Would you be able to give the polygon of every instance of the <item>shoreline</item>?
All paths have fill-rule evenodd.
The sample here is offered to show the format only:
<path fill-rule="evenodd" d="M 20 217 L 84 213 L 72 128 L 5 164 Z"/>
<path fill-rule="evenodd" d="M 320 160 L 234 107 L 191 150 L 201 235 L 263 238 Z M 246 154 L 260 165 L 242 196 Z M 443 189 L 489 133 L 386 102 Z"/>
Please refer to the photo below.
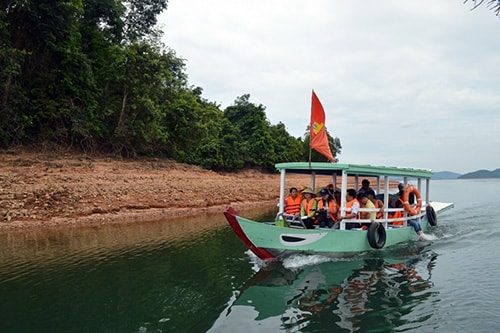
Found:
<path fill-rule="evenodd" d="M 172 208 L 168 209 L 156 208 L 152 208 L 141 210 L 128 210 L 124 212 L 115 212 L 82 216 L 73 218 L 61 217 L 56 216 L 47 221 L 40 221 L 18 220 L 11 222 L 4 223 L 0 225 L 0 235 L 14 232 L 19 233 L 38 230 L 61 229 L 85 227 L 96 227 L 112 225 L 127 225 L 137 223 L 144 223 L 161 221 L 176 220 L 183 218 L 191 218 L 206 215 L 211 215 L 220 214 L 223 220 L 223 210 L 228 205 L 219 205 L 203 208 Z M 276 205 L 276 200 L 258 202 L 238 203 L 230 206 L 241 212 L 250 211 L 259 207 L 265 207 L 270 208 Z"/>

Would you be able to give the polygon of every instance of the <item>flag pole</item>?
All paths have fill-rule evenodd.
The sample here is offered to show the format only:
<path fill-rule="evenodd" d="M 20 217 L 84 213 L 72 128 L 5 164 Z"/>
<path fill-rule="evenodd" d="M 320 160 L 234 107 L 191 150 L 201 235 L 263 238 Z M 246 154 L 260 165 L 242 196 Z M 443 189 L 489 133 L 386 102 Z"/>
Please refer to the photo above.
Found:
<path fill-rule="evenodd" d="M 311 165 L 312 153 L 312 149 L 310 146 L 309 153 L 309 169 L 311 169 Z"/>

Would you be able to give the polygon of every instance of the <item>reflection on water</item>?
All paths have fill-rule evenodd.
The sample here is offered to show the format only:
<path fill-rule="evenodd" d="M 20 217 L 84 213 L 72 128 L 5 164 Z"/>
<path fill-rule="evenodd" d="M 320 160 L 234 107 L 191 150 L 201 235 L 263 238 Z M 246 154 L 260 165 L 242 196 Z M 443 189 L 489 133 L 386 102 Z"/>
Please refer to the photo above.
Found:
<path fill-rule="evenodd" d="M 112 255 L 116 253 L 125 253 L 129 251 L 135 251 L 141 247 L 167 247 L 178 244 L 188 243 L 213 232 L 218 229 L 227 227 L 227 223 L 220 213 L 216 214 L 204 214 L 187 219 L 183 218 L 170 219 L 165 221 L 159 221 L 120 225 L 121 224 L 101 225 L 94 227 L 78 227 L 29 231 L 5 234 L 0 234 L 0 265 L 4 272 L 10 266 L 40 264 L 47 264 L 64 261 L 68 262 L 77 261 L 82 257 Z M 268 211 L 261 212 L 249 211 L 250 215 L 259 218 L 270 215 Z"/>
<path fill-rule="evenodd" d="M 370 332 L 392 331 L 398 327 L 418 327 L 420 323 L 432 316 L 432 310 L 422 305 L 429 303 L 430 298 L 436 297 L 436 292 L 431 291 L 432 284 L 431 273 L 436 258 L 435 254 L 419 249 L 417 254 L 411 254 L 415 249 L 399 249 L 394 251 L 403 257 L 392 257 L 390 251 L 376 258 L 368 256 L 362 259 L 330 259 L 318 264 L 318 256 L 296 257 L 289 262 L 309 260 L 313 264 L 300 267 L 287 268 L 283 263 L 275 263 L 261 269 L 253 276 L 229 305 L 221 314 L 210 332 L 242 332 L 277 331 L 297 332 L 307 327 L 307 331 L 321 331 Z"/>

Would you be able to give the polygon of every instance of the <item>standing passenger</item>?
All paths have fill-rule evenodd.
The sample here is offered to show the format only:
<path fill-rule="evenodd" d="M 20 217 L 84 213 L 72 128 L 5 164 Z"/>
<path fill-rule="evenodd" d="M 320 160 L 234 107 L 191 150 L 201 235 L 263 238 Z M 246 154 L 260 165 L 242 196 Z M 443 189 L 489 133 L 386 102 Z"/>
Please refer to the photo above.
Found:
<path fill-rule="evenodd" d="M 363 179 L 362 183 L 362 187 L 358 190 L 358 194 L 362 194 L 360 193 L 366 194 L 369 190 L 373 190 L 372 191 L 374 190 L 369 187 L 370 181 L 366 179 Z"/>

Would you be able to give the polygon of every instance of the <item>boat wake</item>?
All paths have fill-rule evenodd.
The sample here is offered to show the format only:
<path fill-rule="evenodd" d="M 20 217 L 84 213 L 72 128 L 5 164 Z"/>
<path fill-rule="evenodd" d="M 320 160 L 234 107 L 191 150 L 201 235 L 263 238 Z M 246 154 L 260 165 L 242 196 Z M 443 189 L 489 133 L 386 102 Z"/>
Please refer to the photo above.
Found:
<path fill-rule="evenodd" d="M 438 236 L 434 234 L 430 234 L 426 233 L 425 236 L 425 240 L 423 241 L 434 241 L 439 239 L 439 237 Z"/>
<path fill-rule="evenodd" d="M 309 266 L 313 266 L 327 262 L 332 262 L 337 260 L 326 256 L 319 255 L 301 254 L 295 254 L 283 259 L 282 264 L 285 268 L 290 269 L 297 269 Z"/>

